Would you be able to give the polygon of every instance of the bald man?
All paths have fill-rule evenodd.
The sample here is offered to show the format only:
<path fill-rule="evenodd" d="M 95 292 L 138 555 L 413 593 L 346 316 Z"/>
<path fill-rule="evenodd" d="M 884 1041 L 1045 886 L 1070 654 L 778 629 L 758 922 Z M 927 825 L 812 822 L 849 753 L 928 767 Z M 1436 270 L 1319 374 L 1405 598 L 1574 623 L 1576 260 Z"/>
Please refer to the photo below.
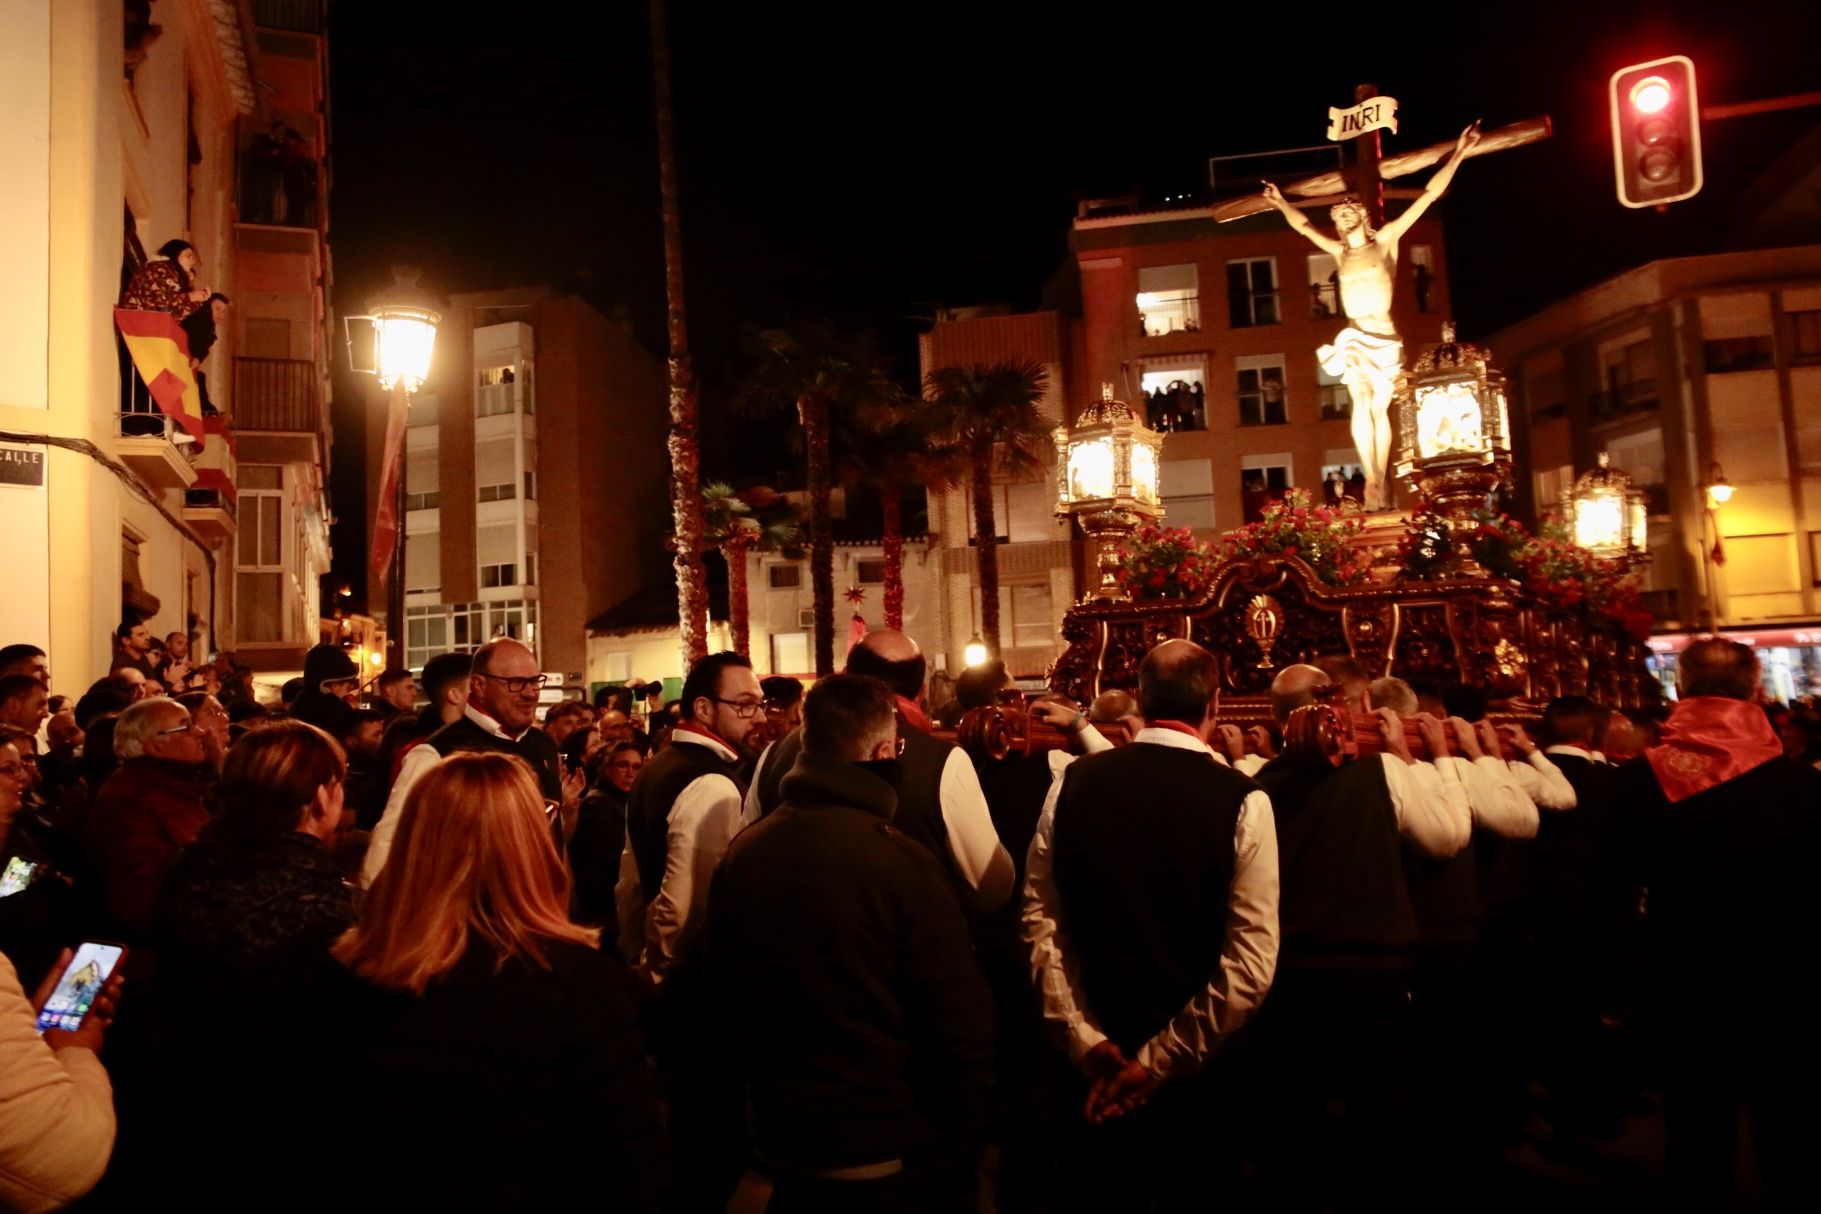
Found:
<path fill-rule="evenodd" d="M 870 633 L 848 653 L 846 672 L 879 678 L 896 696 L 899 736 L 904 745 L 895 828 L 926 846 L 967 894 L 975 910 L 986 912 L 1005 904 L 1015 890 L 1015 867 L 996 831 L 976 771 L 967 756 L 954 745 L 930 736 L 930 723 L 921 706 L 926 672 L 924 658 L 916 641 L 899 630 L 881 629 Z M 782 803 L 780 784 L 801 751 L 800 731 L 793 731 L 763 751 L 744 802 L 743 821 L 758 821 Z"/>
<path fill-rule="evenodd" d="M 571 820 L 586 782 L 581 773 L 564 774 L 556 745 L 545 732 L 532 728 L 544 679 L 532 650 L 520 642 L 503 638 L 485 644 L 474 653 L 470 669 L 468 698 L 462 716 L 432 733 L 405 753 L 381 818 L 373 830 L 361 873 L 361 884 L 370 886 L 385 864 L 406 801 L 414 785 L 448 755 L 460 751 L 484 751 L 512 754 L 524 760 L 536 775 L 556 828 L 558 810 L 563 821 Z"/>

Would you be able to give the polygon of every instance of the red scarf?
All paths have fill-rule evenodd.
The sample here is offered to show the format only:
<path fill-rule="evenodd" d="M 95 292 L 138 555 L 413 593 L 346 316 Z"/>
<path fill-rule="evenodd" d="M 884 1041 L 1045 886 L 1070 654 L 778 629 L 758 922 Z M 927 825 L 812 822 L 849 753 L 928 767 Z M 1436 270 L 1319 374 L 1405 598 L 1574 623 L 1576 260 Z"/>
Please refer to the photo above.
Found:
<path fill-rule="evenodd" d="M 913 701 L 901 696 L 896 697 L 898 710 L 909 724 L 923 733 L 927 734 L 931 732 L 931 723 L 921 708 Z"/>
<path fill-rule="evenodd" d="M 1720 697 L 1692 697 L 1680 701 L 1663 727 L 1661 744 L 1644 752 L 1669 802 L 1676 803 L 1735 778 L 1783 753 L 1782 747 L 1762 707 L 1752 702 Z"/>

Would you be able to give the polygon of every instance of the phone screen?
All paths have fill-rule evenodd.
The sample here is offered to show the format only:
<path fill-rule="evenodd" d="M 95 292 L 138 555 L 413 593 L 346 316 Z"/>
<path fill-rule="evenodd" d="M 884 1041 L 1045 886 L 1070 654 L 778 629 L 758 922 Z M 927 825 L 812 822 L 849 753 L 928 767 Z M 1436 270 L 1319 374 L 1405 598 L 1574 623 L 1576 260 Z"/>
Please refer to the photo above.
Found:
<path fill-rule="evenodd" d="M 116 967 L 125 951 L 122 945 L 87 940 L 78 947 L 70 964 L 62 974 L 38 1017 L 38 1032 L 53 1028 L 73 1031 L 80 1027 L 105 983 Z"/>
<path fill-rule="evenodd" d="M 3 871 L 0 871 L 0 899 L 22 891 L 30 885 L 36 876 L 38 864 L 18 856 L 13 856 L 7 860 Z"/>

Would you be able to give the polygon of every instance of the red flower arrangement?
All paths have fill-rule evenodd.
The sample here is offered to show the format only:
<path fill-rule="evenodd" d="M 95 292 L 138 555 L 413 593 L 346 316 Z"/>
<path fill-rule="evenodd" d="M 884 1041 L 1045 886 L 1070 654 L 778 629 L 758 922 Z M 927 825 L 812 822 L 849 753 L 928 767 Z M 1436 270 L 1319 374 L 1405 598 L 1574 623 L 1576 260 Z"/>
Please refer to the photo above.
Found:
<path fill-rule="evenodd" d="M 1336 506 L 1313 505 L 1309 492 L 1296 488 L 1265 507 L 1259 520 L 1223 534 L 1217 554 L 1222 560 L 1248 556 L 1296 556 L 1310 566 L 1320 580 L 1331 585 L 1350 585 L 1366 580 L 1371 568 L 1370 554 L 1349 543 L 1365 527 L 1365 517 L 1358 504 L 1349 499 Z"/>
<path fill-rule="evenodd" d="M 1167 529 L 1149 523 L 1136 531 L 1128 544 L 1121 547 L 1118 577 L 1122 589 L 1134 600 L 1194 598 L 1207 585 L 1214 562 L 1213 552 L 1208 545 L 1196 539 L 1188 528 Z"/>

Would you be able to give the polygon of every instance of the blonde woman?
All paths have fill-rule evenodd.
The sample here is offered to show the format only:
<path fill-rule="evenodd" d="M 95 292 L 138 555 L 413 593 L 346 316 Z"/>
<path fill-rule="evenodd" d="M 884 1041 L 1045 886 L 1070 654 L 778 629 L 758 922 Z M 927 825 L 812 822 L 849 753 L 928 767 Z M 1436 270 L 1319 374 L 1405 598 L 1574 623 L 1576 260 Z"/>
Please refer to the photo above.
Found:
<path fill-rule="evenodd" d="M 579 1197 L 593 1207 L 619 1211 L 657 1209 L 661 1203 L 663 1149 L 658 1110 L 622 968 L 599 948 L 598 931 L 568 921 L 568 876 L 552 842 L 542 794 L 529 766 L 514 755 L 454 753 L 420 779 L 406 798 L 391 859 L 369 888 L 363 919 L 337 942 L 333 953 L 358 981 L 337 1018 L 361 1044 L 351 1063 L 351 1108 L 358 1109 L 364 1136 L 378 1148 L 359 1159 L 361 1200 L 379 1208 L 552 1209 Z"/>

